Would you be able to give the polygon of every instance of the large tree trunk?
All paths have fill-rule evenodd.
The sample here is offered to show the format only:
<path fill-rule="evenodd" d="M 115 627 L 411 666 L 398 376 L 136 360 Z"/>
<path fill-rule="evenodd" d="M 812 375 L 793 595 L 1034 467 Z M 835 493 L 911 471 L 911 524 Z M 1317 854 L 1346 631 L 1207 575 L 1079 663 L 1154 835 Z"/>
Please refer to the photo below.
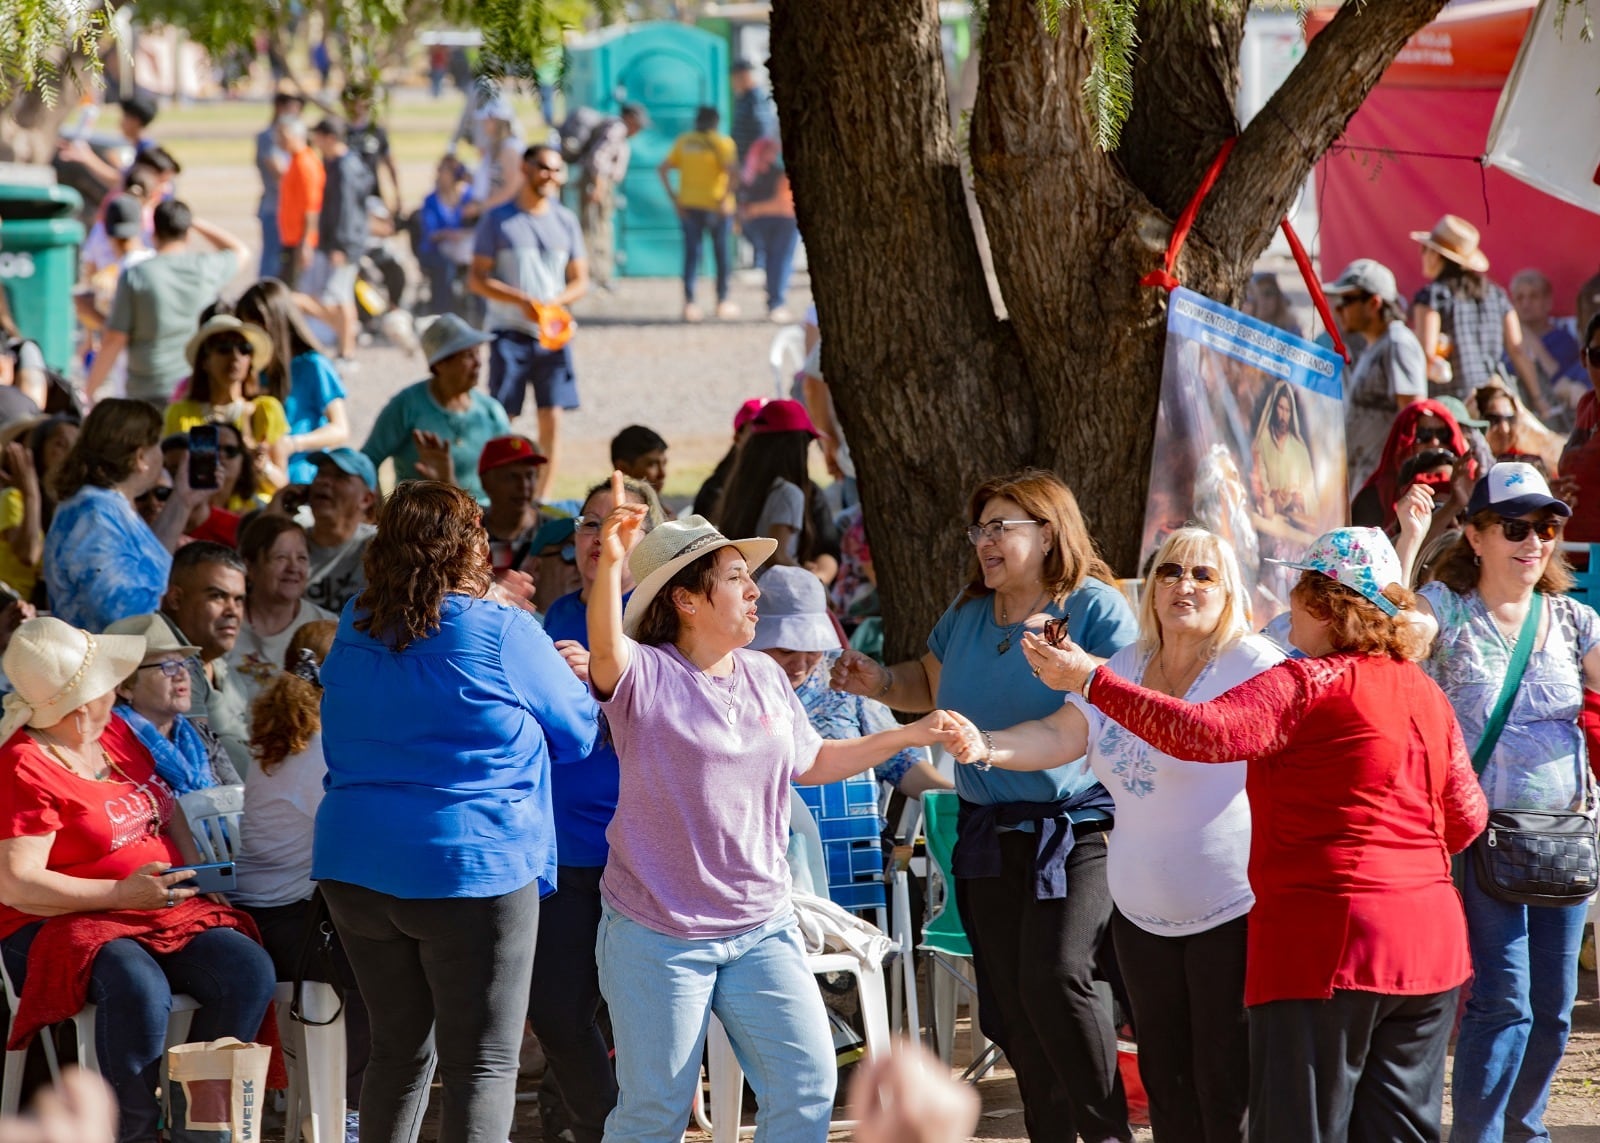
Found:
<path fill-rule="evenodd" d="M 1112 565 L 1132 575 L 1143 514 L 1164 341 L 1165 295 L 1137 284 L 1159 261 L 1172 225 L 1222 141 L 1237 133 L 1233 111 L 1245 6 L 1232 0 L 1144 0 L 1133 108 L 1116 154 L 1099 151 L 1080 94 L 1093 56 L 1076 6 L 1053 37 L 1042 27 L 1037 0 L 989 0 L 968 152 L 1006 317 L 995 314 L 963 197 L 960 149 L 949 118 L 936 0 L 773 0 L 770 68 L 824 336 L 823 364 L 857 467 L 893 657 L 913 656 L 972 564 L 963 536 L 968 491 L 983 477 L 1032 464 L 1050 468 L 1069 481 Z M 1384 4 L 1346 5 L 1240 140 L 1191 237 L 1178 270 L 1188 286 L 1226 301 L 1233 298 L 1301 183 L 1408 37 L 1435 16 L 1445 0 L 1385 0 Z"/>

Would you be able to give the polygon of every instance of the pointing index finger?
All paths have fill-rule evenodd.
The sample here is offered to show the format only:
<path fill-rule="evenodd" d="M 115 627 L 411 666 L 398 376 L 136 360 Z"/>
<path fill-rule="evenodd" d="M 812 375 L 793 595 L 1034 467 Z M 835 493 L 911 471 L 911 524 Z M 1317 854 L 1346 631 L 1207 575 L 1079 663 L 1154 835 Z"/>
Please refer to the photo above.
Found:
<path fill-rule="evenodd" d="M 611 476 L 611 489 L 614 507 L 621 507 L 625 502 L 626 493 L 623 474 L 618 470 L 614 469 Z"/>

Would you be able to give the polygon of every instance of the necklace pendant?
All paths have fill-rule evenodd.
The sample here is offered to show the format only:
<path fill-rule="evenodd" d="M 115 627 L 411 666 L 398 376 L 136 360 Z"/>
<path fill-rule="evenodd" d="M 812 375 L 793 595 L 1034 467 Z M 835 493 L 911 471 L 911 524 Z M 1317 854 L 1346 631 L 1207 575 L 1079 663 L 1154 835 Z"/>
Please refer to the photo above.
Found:
<path fill-rule="evenodd" d="M 727 712 L 727 722 L 730 727 L 736 724 L 736 714 L 731 704 Z"/>
<path fill-rule="evenodd" d="M 1012 644 L 1011 635 L 1008 633 L 996 646 L 997 654 L 1002 656 L 1008 652 Z"/>

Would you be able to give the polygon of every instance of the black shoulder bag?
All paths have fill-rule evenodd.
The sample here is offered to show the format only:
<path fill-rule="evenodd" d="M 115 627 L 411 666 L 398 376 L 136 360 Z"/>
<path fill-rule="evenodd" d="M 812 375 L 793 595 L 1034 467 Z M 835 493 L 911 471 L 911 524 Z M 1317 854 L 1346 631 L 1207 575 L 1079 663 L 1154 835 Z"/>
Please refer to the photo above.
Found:
<path fill-rule="evenodd" d="M 1492 898 L 1513 905 L 1568 907 L 1583 904 L 1600 884 L 1600 840 L 1597 836 L 1596 786 L 1580 751 L 1576 757 L 1582 794 L 1579 811 L 1491 810 L 1485 831 L 1472 845 L 1472 858 L 1479 886 Z M 1517 641 L 1502 688 L 1472 760 L 1475 771 L 1480 777 L 1502 733 L 1528 663 L 1545 603 L 1543 595 L 1535 592 Z"/>

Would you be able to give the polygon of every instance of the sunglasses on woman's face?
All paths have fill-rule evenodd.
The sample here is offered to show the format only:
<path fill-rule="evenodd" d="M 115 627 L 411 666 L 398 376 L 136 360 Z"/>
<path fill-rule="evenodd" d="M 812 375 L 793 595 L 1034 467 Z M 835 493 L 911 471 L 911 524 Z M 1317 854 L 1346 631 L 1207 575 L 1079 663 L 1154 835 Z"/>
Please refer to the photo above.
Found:
<path fill-rule="evenodd" d="M 213 340 L 210 344 L 210 348 L 219 353 L 249 356 L 253 356 L 253 348 L 249 342 L 241 338 L 223 338 Z"/>
<path fill-rule="evenodd" d="M 1548 543 L 1558 539 L 1565 524 L 1560 520 L 1547 519 L 1534 521 L 1525 519 L 1500 517 L 1497 522 L 1505 537 L 1509 542 L 1520 543 L 1526 540 L 1531 533 L 1541 541 Z"/>
<path fill-rule="evenodd" d="M 173 489 L 169 486 L 157 486 L 139 495 L 135 500 L 153 500 L 164 504 L 170 497 Z"/>
<path fill-rule="evenodd" d="M 1485 414 L 1484 418 L 1491 427 L 1495 427 L 1513 424 L 1516 420 L 1515 414 Z"/>
<path fill-rule="evenodd" d="M 1415 435 L 1415 441 L 1420 444 L 1432 444 L 1442 446 L 1451 446 L 1453 442 L 1448 428 L 1440 426 L 1418 429 Z"/>
<path fill-rule="evenodd" d="M 1164 586 L 1173 587 L 1179 585 L 1186 576 L 1192 579 L 1198 589 L 1208 590 L 1216 586 L 1220 581 L 1219 573 L 1212 567 L 1201 565 L 1186 567 L 1177 563 L 1162 563 L 1153 570 L 1153 577 Z"/>
<path fill-rule="evenodd" d="M 243 455 L 243 451 L 242 447 L 235 445 L 220 445 L 218 449 L 219 456 L 227 460 L 232 460 L 237 459 Z"/>
<path fill-rule="evenodd" d="M 1586 360 L 1589 365 L 1600 368 L 1600 345 L 1590 345 L 1581 350 L 1581 355 Z"/>

